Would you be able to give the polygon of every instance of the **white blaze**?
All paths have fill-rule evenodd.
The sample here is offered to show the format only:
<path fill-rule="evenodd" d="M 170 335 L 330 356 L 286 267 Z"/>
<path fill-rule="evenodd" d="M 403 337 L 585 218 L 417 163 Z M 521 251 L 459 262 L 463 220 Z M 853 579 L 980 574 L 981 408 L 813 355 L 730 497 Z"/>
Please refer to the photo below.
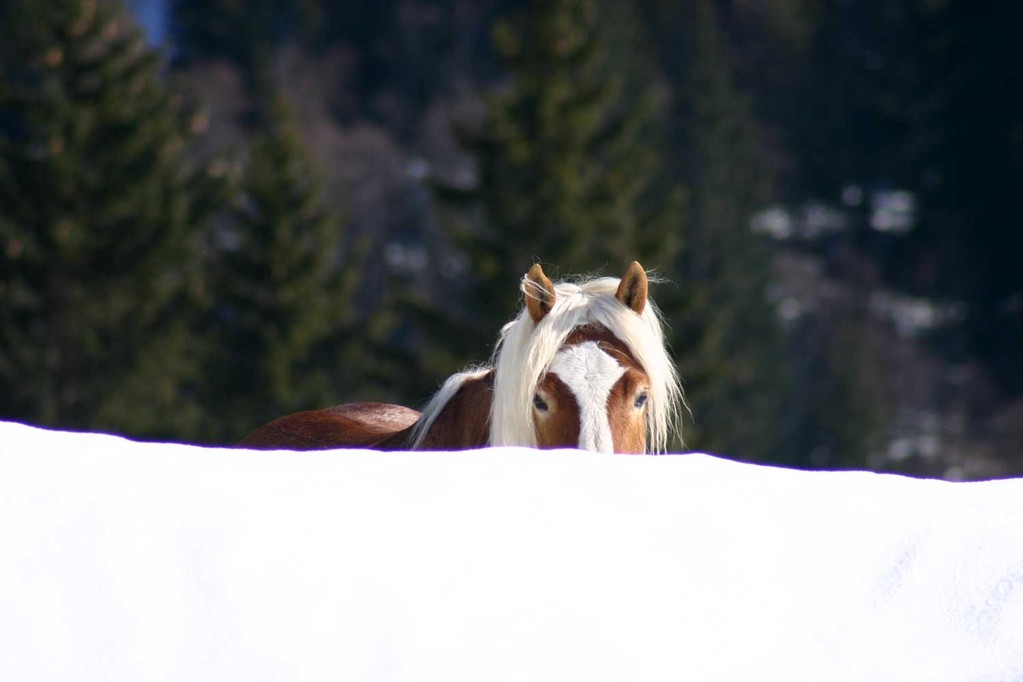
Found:
<path fill-rule="evenodd" d="M 591 341 L 567 347 L 557 353 L 548 370 L 557 376 L 574 394 L 580 410 L 580 431 L 579 448 L 597 452 L 613 452 L 614 446 L 607 410 L 607 404 L 610 391 L 625 372 L 624 368 L 600 348 L 596 342 Z"/>

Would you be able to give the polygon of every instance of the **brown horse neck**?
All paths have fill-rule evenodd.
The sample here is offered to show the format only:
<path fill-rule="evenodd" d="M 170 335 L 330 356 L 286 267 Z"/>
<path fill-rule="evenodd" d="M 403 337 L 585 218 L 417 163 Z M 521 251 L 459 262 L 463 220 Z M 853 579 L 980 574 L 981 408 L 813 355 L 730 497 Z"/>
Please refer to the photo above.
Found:
<path fill-rule="evenodd" d="M 491 370 L 475 378 L 467 379 L 440 411 L 417 449 L 425 450 L 475 449 L 488 446 L 490 439 L 490 417 L 493 395 L 494 372 Z M 381 443 L 381 449 L 387 449 Z M 404 447 L 408 447 L 407 440 Z"/>

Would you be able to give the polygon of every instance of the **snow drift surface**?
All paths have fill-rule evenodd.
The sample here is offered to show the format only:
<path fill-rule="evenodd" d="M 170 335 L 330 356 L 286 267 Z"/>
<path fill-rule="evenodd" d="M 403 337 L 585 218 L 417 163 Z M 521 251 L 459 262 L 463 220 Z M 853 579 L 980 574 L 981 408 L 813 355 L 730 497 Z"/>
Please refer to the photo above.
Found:
<path fill-rule="evenodd" d="M 1023 680 L 1023 480 L 952 484 L 862 473 L 811 473 L 739 464 L 703 455 L 634 457 L 506 449 L 458 453 L 250 452 L 136 443 L 108 436 L 50 432 L 0 423 L 0 680 L 487 680 Z"/>

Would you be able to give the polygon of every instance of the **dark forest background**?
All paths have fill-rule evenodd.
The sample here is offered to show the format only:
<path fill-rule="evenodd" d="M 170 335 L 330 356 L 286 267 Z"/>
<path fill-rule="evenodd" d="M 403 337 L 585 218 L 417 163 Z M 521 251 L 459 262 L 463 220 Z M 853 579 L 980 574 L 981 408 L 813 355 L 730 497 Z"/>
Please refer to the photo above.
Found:
<path fill-rule="evenodd" d="M 518 306 L 517 280 L 536 259 L 554 274 L 619 273 L 635 258 L 667 279 L 652 292 L 666 314 L 692 413 L 685 426 L 685 448 L 798 467 L 872 469 L 960 479 L 1023 474 L 1023 237 L 1018 211 L 1023 188 L 1023 4 L 976 0 L 516 0 L 153 0 L 122 5 L 110 0 L 5 0 L 0 13 L 0 417 L 42 425 L 198 443 L 230 443 L 276 415 L 348 401 L 381 399 L 419 407 L 453 370 L 488 357 L 501 325 Z"/>

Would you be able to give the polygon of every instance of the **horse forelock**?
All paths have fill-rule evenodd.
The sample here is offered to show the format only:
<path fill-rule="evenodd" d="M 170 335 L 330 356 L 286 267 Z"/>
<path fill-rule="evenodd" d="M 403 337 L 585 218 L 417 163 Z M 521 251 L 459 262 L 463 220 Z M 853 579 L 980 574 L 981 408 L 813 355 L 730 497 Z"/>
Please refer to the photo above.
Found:
<path fill-rule="evenodd" d="M 683 404 L 681 387 L 677 371 L 666 348 L 660 313 L 651 300 L 640 315 L 622 305 L 614 296 L 620 280 L 616 278 L 598 278 L 578 283 L 562 282 L 555 285 L 556 299 L 551 311 L 535 326 L 526 309 L 503 328 L 494 355 L 494 397 L 491 416 L 491 445 L 537 446 L 537 439 L 532 414 L 533 395 L 539 382 L 570 334 L 583 325 L 598 325 L 604 327 L 625 345 L 650 379 L 650 396 L 647 421 L 647 451 L 665 452 L 672 436 L 680 431 L 680 410 Z M 532 295 L 527 280 L 523 285 L 524 295 Z"/>

